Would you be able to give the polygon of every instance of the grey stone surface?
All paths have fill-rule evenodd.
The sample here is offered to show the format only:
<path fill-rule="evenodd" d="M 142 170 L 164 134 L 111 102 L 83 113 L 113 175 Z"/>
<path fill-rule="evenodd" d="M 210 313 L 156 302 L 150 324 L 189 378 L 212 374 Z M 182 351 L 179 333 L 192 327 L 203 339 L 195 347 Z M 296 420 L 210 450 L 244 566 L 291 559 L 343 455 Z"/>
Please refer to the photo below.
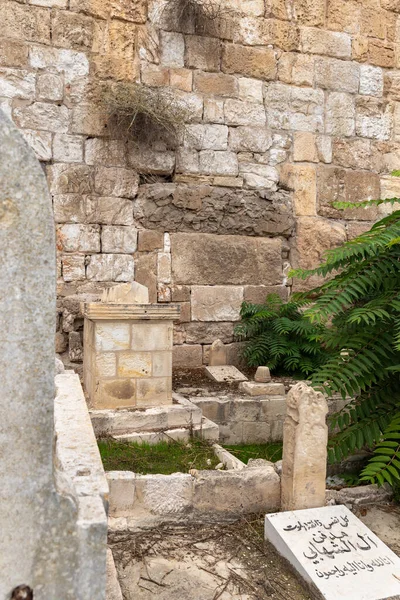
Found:
<path fill-rule="evenodd" d="M 237 368 L 231 365 L 226 366 L 213 366 L 205 367 L 205 371 L 208 376 L 213 380 L 220 383 L 228 382 L 240 382 L 248 379 L 247 377 L 240 372 Z"/>
<path fill-rule="evenodd" d="M 54 379 L 55 287 L 56 270 L 54 228 L 50 199 L 42 169 L 31 151 L 14 126 L 0 111 L 0 181 L 0 328 L 4 342 L 0 354 L 2 433 L 0 437 L 0 481 L 2 504 L 0 523 L 0 599 L 7 600 L 15 586 L 24 584 L 32 588 L 36 600 L 49 600 L 61 597 L 65 600 L 104 599 L 104 591 L 96 587 L 93 594 L 90 590 L 92 577 L 105 584 L 101 578 L 102 564 L 91 563 L 90 573 L 81 571 L 86 549 L 92 542 L 89 525 L 94 513 L 100 513 L 87 497 L 79 504 L 71 482 L 61 472 L 53 470 L 54 414 Z"/>

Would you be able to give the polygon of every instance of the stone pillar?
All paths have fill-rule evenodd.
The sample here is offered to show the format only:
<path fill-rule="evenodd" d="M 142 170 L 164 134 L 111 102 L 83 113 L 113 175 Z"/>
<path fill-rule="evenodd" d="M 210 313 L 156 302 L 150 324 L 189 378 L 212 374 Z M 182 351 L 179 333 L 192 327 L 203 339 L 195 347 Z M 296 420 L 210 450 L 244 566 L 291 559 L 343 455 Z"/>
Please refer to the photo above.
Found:
<path fill-rule="evenodd" d="M 89 537 L 91 530 L 89 518 L 82 512 L 76 497 L 64 474 L 55 476 L 53 456 L 54 435 L 56 280 L 55 236 L 51 201 L 43 171 L 33 153 L 15 127 L 0 110 L 0 333 L 0 498 L 0 600 L 9 600 L 17 587 L 24 586 L 27 594 L 33 592 L 34 600 L 88 600 L 94 597 L 82 584 L 89 571 L 81 573 L 85 543 L 79 535 L 79 522 Z M 95 591 L 96 600 L 104 600 L 106 521 L 104 512 L 104 526 L 99 535 L 104 541 L 104 579 L 101 573 L 102 556 L 97 554 L 99 590 Z"/>
<path fill-rule="evenodd" d="M 150 304 L 121 304 L 101 302 L 83 304 L 84 321 L 84 384 L 91 408 L 100 409 L 112 409 L 126 407 L 139 408 L 172 404 L 172 367 L 173 321 L 179 319 L 180 305 Z"/>
<path fill-rule="evenodd" d="M 325 493 L 327 462 L 328 429 L 326 423 L 326 417 L 328 410 L 327 402 L 323 394 L 314 390 L 304 382 L 300 382 L 291 389 L 287 396 L 287 412 L 284 424 L 283 443 L 283 456 L 281 486 L 281 510 L 286 511 L 320 507 L 325 505 Z"/>

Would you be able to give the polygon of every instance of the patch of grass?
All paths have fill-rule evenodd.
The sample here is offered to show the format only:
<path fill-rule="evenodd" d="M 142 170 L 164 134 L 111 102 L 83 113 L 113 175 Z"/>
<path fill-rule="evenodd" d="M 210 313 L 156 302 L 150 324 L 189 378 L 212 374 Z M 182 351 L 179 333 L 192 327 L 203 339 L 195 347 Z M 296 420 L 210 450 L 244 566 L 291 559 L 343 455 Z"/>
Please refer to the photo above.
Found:
<path fill-rule="evenodd" d="M 155 445 L 116 441 L 116 440 L 107 439 L 98 441 L 99 448 L 105 471 L 120 470 L 131 471 L 142 474 L 171 474 L 177 472 L 187 473 L 190 469 L 213 469 L 221 461 L 215 456 L 212 446 L 200 440 L 193 440 L 188 444 L 177 442 L 162 442 Z"/>
<path fill-rule="evenodd" d="M 282 453 L 283 447 L 282 443 L 270 443 L 268 444 L 264 444 L 224 445 L 224 447 L 232 454 L 246 464 L 249 459 L 263 459 L 275 462 L 282 459 Z"/>

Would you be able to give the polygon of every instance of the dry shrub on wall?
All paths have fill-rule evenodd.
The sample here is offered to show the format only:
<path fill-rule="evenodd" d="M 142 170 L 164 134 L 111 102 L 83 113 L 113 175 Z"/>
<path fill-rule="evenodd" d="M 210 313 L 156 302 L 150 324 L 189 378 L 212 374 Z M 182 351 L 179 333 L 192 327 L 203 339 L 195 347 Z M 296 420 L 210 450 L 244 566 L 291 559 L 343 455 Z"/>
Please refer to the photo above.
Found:
<path fill-rule="evenodd" d="M 232 7 L 226 5 L 227 0 L 167 0 L 162 10 L 162 16 L 169 28 L 187 33 L 194 33 L 200 35 L 216 35 L 226 29 L 228 19 L 236 14 Z"/>
<path fill-rule="evenodd" d="M 113 84 L 105 90 L 103 99 L 107 116 L 108 130 L 113 137 L 134 141 L 139 145 L 145 145 L 150 146 L 156 143 L 162 142 L 169 148 L 175 148 L 183 135 L 185 124 L 190 118 L 189 110 L 184 101 L 176 97 L 171 89 L 158 87 L 152 88 L 139 84 L 122 82 Z"/>

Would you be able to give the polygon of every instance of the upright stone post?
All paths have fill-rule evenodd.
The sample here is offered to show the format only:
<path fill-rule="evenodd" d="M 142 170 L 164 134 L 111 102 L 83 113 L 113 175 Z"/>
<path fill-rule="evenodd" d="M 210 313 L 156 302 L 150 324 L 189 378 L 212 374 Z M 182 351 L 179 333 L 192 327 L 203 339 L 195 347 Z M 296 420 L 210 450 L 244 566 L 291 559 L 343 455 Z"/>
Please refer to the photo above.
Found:
<path fill-rule="evenodd" d="M 281 511 L 287 511 L 321 507 L 325 505 L 325 495 L 327 460 L 328 429 L 326 423 L 326 417 L 328 410 L 327 402 L 323 394 L 314 390 L 303 382 L 299 382 L 289 392 L 287 396 L 287 412 L 284 424 L 283 443 L 283 454 L 281 488 Z"/>
<path fill-rule="evenodd" d="M 65 476 L 54 469 L 53 453 L 54 439 L 55 358 L 56 270 L 54 223 L 50 199 L 44 174 L 35 156 L 16 128 L 0 111 L 0 412 L 0 600 L 8 600 L 17 594 L 16 588 L 21 586 L 28 599 L 32 592 L 35 600 L 62 600 L 104 599 L 105 577 L 100 582 L 100 589 L 84 590 L 85 573 L 81 573 L 85 543 L 89 545 L 91 532 L 83 502 L 79 503 L 75 490 Z M 104 573 L 105 569 L 105 526 L 104 531 Z"/>

